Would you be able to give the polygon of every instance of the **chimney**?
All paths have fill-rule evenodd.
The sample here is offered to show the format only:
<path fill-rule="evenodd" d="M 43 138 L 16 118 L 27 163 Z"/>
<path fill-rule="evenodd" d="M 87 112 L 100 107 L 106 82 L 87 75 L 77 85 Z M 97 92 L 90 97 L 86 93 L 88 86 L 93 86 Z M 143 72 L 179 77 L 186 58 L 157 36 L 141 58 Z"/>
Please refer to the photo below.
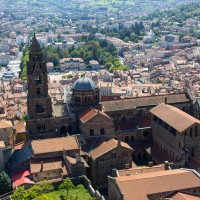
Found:
<path fill-rule="evenodd" d="M 153 167 L 153 162 L 151 161 L 149 162 L 148 163 L 148 167 Z"/>
<path fill-rule="evenodd" d="M 40 172 L 43 171 L 43 161 L 41 161 L 41 167 Z"/>
<path fill-rule="evenodd" d="M 165 104 L 167 104 L 167 97 L 165 97 Z"/>
<path fill-rule="evenodd" d="M 165 170 L 168 170 L 169 168 L 169 163 L 170 162 L 166 161 L 165 160 L 164 165 Z"/>

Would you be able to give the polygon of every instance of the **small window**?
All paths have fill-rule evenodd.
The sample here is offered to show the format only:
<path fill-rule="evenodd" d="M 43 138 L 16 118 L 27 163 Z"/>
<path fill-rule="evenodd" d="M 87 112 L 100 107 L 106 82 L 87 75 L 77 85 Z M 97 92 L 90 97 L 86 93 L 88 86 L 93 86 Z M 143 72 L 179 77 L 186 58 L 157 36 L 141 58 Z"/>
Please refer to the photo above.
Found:
<path fill-rule="evenodd" d="M 36 105 L 35 112 L 38 113 L 44 113 L 44 105 L 41 103 L 37 103 Z"/>
<path fill-rule="evenodd" d="M 125 138 L 125 142 L 129 142 L 129 137 L 127 135 Z"/>
<path fill-rule="evenodd" d="M 157 118 L 154 114 L 153 119 L 153 120 L 157 122 Z"/>
<path fill-rule="evenodd" d="M 147 131 L 146 130 L 143 134 L 144 138 L 150 137 L 149 136 L 149 132 Z"/>
<path fill-rule="evenodd" d="M 100 130 L 100 135 L 104 135 L 105 134 L 105 130 L 106 129 L 102 128 Z"/>
<path fill-rule="evenodd" d="M 39 95 L 41 94 L 41 89 L 38 87 L 36 92 L 38 96 Z"/>
<path fill-rule="evenodd" d="M 35 76 L 34 80 L 36 85 L 39 84 L 41 84 L 41 77 L 39 76 Z"/>
<path fill-rule="evenodd" d="M 193 129 L 191 127 L 190 132 L 190 137 L 193 137 Z"/>
<path fill-rule="evenodd" d="M 102 163 L 106 160 L 104 158 L 100 158 L 99 162 Z"/>
<path fill-rule="evenodd" d="M 112 153 L 111 156 L 111 158 L 116 158 L 116 153 Z"/>
<path fill-rule="evenodd" d="M 90 136 L 94 136 L 94 129 L 90 129 Z"/>

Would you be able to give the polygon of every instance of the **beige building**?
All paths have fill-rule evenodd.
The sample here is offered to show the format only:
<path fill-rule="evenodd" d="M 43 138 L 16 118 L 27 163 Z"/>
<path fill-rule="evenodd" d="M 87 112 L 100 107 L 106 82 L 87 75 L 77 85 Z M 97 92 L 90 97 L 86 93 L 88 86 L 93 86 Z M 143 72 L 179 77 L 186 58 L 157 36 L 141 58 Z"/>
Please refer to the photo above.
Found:
<path fill-rule="evenodd" d="M 84 70 L 85 68 L 85 64 L 83 59 L 81 58 L 64 58 L 60 60 L 60 67 L 61 71 L 65 72 L 67 70 L 74 70 L 72 69 L 80 70 Z"/>

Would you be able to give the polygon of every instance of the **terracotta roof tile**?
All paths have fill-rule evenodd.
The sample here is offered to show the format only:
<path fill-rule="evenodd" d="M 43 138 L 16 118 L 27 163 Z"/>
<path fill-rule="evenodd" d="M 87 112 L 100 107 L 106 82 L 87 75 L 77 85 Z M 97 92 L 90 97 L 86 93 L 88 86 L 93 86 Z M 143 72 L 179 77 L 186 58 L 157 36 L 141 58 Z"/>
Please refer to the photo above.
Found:
<path fill-rule="evenodd" d="M 101 115 L 106 117 L 110 119 L 111 119 L 107 114 L 99 110 L 91 108 L 88 108 L 84 110 L 79 113 L 79 117 L 82 123 L 84 123 L 88 121 L 92 118 L 96 116 L 97 115 Z"/>
<path fill-rule="evenodd" d="M 118 185 L 126 200 L 149 200 L 148 196 L 147 195 L 165 192 L 180 190 L 188 188 L 191 188 L 200 187 L 200 178 L 194 173 L 195 172 L 178 169 L 176 170 L 171 170 L 155 172 L 140 174 L 127 176 L 123 176 L 115 178 Z"/>
<path fill-rule="evenodd" d="M 164 165 L 162 164 L 160 165 L 159 165 L 151 167 L 136 167 L 127 169 L 119 170 L 118 169 L 119 176 L 127 176 L 136 174 L 147 173 L 160 171 L 164 171 L 165 169 Z"/>
<path fill-rule="evenodd" d="M 29 178 L 30 174 L 29 170 L 25 169 L 25 170 L 18 172 L 14 174 L 12 174 L 11 179 L 12 177 L 13 188 L 15 188 L 19 186 L 24 184 L 25 183 L 34 183 L 34 181 L 31 181 Z"/>
<path fill-rule="evenodd" d="M 14 126 L 12 124 L 11 121 L 1 120 L 0 123 L 0 128 L 10 128 Z"/>
<path fill-rule="evenodd" d="M 170 199 L 171 200 L 200 200 L 200 196 L 196 194 L 187 194 L 179 192 L 177 192 L 177 193 L 173 195 L 169 195 Z"/>
<path fill-rule="evenodd" d="M 118 140 L 112 139 L 108 141 L 103 143 L 99 146 L 91 151 L 90 154 L 93 159 L 95 159 L 108 152 L 114 149 L 118 146 Z M 123 146 L 124 147 L 132 150 L 132 149 L 127 143 L 121 142 L 121 146 Z"/>
<path fill-rule="evenodd" d="M 175 129 L 180 132 L 182 132 L 189 128 L 191 126 L 195 124 L 199 124 L 200 126 L 200 120 L 197 119 L 179 109 L 175 107 L 174 107 L 163 103 L 159 105 L 150 110 L 151 113 L 159 118 Z"/>
<path fill-rule="evenodd" d="M 67 136 L 69 137 L 52 138 L 39 140 L 34 140 L 31 142 L 31 146 L 34 154 L 42 154 L 54 152 L 62 152 L 64 148 L 66 151 L 73 150 L 77 150 L 79 149 L 79 145 L 76 137 L 72 136 Z"/>
<path fill-rule="evenodd" d="M 34 158 L 30 159 L 30 172 L 32 173 L 36 173 L 44 171 L 50 171 L 52 170 L 61 169 L 65 168 L 64 161 L 63 163 L 63 158 L 61 157 L 51 157 L 49 158 Z"/>

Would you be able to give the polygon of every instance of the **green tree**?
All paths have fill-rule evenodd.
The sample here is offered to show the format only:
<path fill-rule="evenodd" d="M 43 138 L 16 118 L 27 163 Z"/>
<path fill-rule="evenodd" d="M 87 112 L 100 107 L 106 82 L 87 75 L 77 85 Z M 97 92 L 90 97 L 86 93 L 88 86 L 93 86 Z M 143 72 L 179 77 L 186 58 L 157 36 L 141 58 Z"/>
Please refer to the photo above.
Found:
<path fill-rule="evenodd" d="M 12 185 L 11 180 L 7 173 L 3 171 L 3 172 L 0 173 L 0 195 L 4 194 L 12 190 Z"/>
<path fill-rule="evenodd" d="M 73 78 L 73 75 L 71 74 L 69 74 L 65 76 L 69 79 Z"/>
<path fill-rule="evenodd" d="M 129 37 L 125 37 L 124 40 L 124 42 L 129 42 L 130 40 L 130 38 Z"/>
<path fill-rule="evenodd" d="M 46 181 L 43 181 L 40 185 L 41 189 L 42 187 L 42 192 L 44 193 L 48 193 L 52 191 L 54 191 L 54 187 L 51 182 L 49 182 L 45 180 Z"/>
<path fill-rule="evenodd" d="M 71 57 L 75 58 L 80 57 L 80 54 L 78 50 L 74 50 L 71 54 Z"/>
<path fill-rule="evenodd" d="M 59 185 L 58 189 L 60 190 L 65 189 L 67 190 L 67 197 L 68 195 L 69 190 L 70 190 L 75 188 L 72 182 L 69 178 L 66 178 L 63 182 L 63 183 Z"/>
<path fill-rule="evenodd" d="M 24 186 L 19 186 L 14 192 L 12 196 L 12 200 L 19 200 L 20 199 L 21 200 L 25 200 L 24 194 L 25 196 L 25 191 Z"/>
<path fill-rule="evenodd" d="M 137 38 L 137 35 L 133 32 L 131 32 L 130 36 L 130 40 L 134 42 Z"/>

